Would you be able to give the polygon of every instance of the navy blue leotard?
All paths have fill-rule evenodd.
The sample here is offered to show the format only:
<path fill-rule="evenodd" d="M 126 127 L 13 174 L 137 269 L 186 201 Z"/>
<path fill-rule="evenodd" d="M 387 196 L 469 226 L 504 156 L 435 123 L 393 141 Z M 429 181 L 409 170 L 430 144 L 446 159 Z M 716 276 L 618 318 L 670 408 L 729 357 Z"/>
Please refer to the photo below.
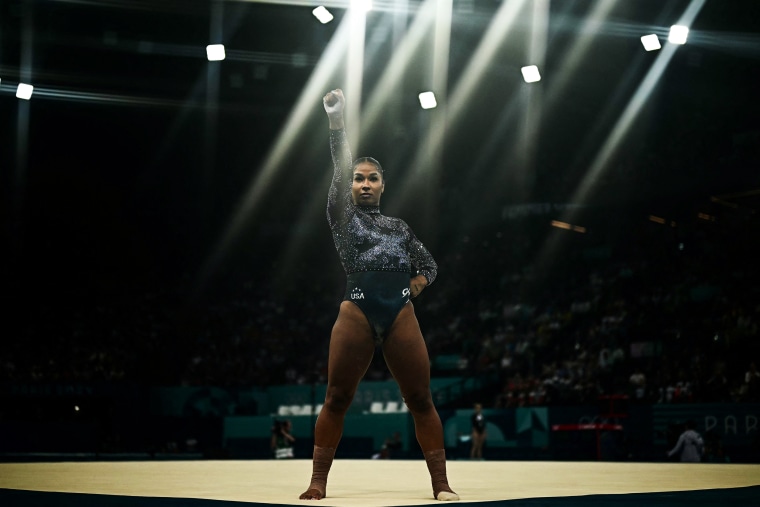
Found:
<path fill-rule="evenodd" d="M 410 277 L 422 274 L 431 285 L 437 275 L 437 265 L 432 256 L 403 220 L 382 215 L 378 206 L 363 206 L 353 204 L 351 193 L 353 164 L 345 130 L 330 130 L 330 146 L 334 169 L 333 179 L 328 193 L 327 216 L 338 254 L 347 276 L 347 282 L 344 300 L 353 302 L 363 311 L 371 327 L 376 343 L 381 344 L 399 312 L 410 299 Z"/>

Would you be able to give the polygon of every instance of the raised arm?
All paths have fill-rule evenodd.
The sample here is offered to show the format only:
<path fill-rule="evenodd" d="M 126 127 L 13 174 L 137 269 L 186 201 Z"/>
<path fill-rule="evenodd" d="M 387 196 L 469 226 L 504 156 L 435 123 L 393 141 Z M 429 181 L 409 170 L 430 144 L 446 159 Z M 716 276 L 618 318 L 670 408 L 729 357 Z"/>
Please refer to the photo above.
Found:
<path fill-rule="evenodd" d="M 352 158 L 345 130 L 343 113 L 345 105 L 345 100 L 342 90 L 336 89 L 326 94 L 323 98 L 323 104 L 329 120 L 330 136 L 330 147 L 334 170 L 332 181 L 328 194 L 327 217 L 331 229 L 340 221 L 342 217 L 346 217 L 352 206 L 351 195 L 351 168 Z"/>
<path fill-rule="evenodd" d="M 345 98 L 341 89 L 336 89 L 327 93 L 323 98 L 323 104 L 329 120 L 329 128 L 332 130 L 339 130 L 344 128 L 344 122 L 343 113 L 345 106 Z"/>

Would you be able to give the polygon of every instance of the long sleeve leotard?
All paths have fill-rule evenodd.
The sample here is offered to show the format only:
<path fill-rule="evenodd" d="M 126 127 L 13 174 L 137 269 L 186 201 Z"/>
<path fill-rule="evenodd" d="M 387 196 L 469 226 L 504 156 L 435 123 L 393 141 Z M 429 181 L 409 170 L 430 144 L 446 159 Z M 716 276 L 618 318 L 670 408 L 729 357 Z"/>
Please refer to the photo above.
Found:
<path fill-rule="evenodd" d="M 409 226 L 401 219 L 385 216 L 380 213 L 379 206 L 363 206 L 353 204 L 351 195 L 352 177 L 352 158 L 345 130 L 330 130 L 330 146 L 334 169 L 333 179 L 328 193 L 327 218 L 341 262 L 347 275 L 364 271 L 385 271 L 409 273 L 411 277 L 422 274 L 431 285 L 437 274 L 437 265 L 431 254 L 416 237 Z"/>

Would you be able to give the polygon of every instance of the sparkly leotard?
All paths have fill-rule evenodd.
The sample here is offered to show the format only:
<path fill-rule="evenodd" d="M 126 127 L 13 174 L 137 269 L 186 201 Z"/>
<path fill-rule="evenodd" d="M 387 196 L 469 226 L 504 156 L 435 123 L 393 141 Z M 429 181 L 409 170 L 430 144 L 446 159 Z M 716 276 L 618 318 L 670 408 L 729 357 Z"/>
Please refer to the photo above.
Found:
<path fill-rule="evenodd" d="M 410 300 L 409 282 L 411 277 L 421 273 L 431 285 L 437 275 L 437 265 L 431 255 L 403 220 L 382 215 L 378 206 L 363 206 L 353 204 L 351 195 L 352 175 L 352 158 L 345 130 L 330 130 L 330 145 L 334 168 L 332 183 L 328 194 L 327 217 L 341 262 L 347 275 L 347 284 L 344 299 L 357 304 L 367 317 L 377 343 L 381 343 L 400 310 Z"/>

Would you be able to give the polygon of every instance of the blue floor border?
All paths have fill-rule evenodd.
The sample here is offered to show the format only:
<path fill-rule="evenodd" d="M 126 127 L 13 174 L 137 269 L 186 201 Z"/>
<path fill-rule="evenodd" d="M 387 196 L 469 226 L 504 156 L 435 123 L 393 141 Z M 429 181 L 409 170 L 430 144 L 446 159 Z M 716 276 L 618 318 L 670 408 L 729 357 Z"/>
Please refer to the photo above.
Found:
<path fill-rule="evenodd" d="M 456 507 L 605 507 L 609 506 L 638 507 L 642 506 L 651 507 L 760 507 L 760 485 L 751 487 L 651 493 L 617 494 L 537 498 L 481 502 L 457 502 Z M 282 504 L 199 499 L 128 496 L 31 491 L 0 488 L 0 504 L 4 507 L 245 507 L 282 507 Z"/>

